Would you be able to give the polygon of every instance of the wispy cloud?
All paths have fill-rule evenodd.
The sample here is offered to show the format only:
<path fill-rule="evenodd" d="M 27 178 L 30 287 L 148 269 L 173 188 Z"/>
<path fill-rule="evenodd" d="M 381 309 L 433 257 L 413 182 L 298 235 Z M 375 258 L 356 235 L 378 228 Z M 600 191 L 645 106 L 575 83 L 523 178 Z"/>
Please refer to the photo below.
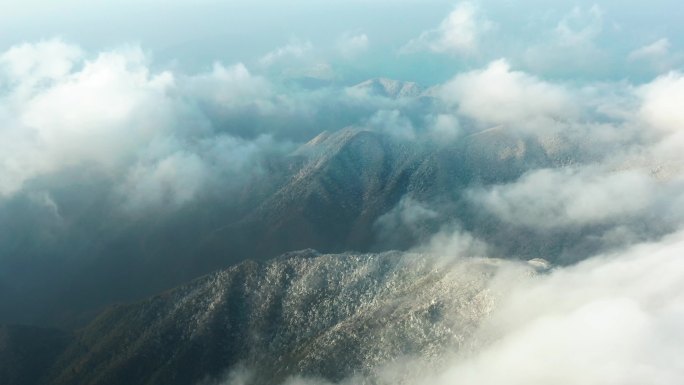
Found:
<path fill-rule="evenodd" d="M 308 41 L 293 40 L 287 44 L 265 54 L 259 61 L 263 66 L 270 66 L 275 64 L 282 60 L 293 59 L 299 59 L 310 53 L 313 49 L 312 43 Z"/>
<path fill-rule="evenodd" d="M 462 55 L 470 55 L 477 51 L 483 35 L 493 27 L 493 23 L 485 18 L 481 13 L 480 9 L 473 3 L 468 2 L 464 2 L 457 5 L 453 11 L 443 20 L 437 28 L 425 31 L 418 37 L 408 42 L 401 48 L 401 52 L 406 53 L 412 53 L 424 51 Z"/>
<path fill-rule="evenodd" d="M 461 114 L 474 118 L 486 124 L 499 124 L 510 123 L 521 126 L 537 119 L 566 119 L 575 116 L 577 108 L 570 93 L 561 85 L 549 83 L 523 72 L 512 70 L 509 63 L 504 58 L 491 62 L 485 69 L 472 71 L 458 75 L 439 88 L 439 95 L 443 100 L 457 108 Z"/>
<path fill-rule="evenodd" d="M 337 40 L 337 48 L 342 56 L 348 58 L 352 58 L 369 50 L 370 46 L 370 40 L 368 36 L 364 33 L 345 33 Z"/>

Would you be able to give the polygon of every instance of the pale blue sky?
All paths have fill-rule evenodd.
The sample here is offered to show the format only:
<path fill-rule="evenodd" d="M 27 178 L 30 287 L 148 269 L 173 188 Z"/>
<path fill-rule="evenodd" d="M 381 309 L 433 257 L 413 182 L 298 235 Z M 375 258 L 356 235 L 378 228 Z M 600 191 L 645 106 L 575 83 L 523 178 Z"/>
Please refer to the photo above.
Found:
<path fill-rule="evenodd" d="M 410 54 L 398 53 L 404 45 L 424 32 L 437 28 L 450 12 L 462 2 L 437 0 L 427 1 L 400 0 L 348 1 L 235 1 L 187 0 L 99 1 L 66 0 L 58 2 L 42 0 L 14 1 L 1 0 L 0 5 L 0 49 L 4 50 L 17 43 L 59 37 L 93 52 L 125 44 L 139 44 L 152 55 L 156 66 L 175 66 L 192 71 L 209 68 L 216 59 L 226 63 L 244 62 L 252 70 L 258 60 L 269 52 L 294 42 L 311 45 L 305 59 L 331 64 L 339 77 L 348 82 L 375 76 L 397 77 L 429 84 L 443 81 L 460 70 L 479 67 L 492 60 L 505 57 L 517 67 L 549 77 L 579 79 L 585 78 L 646 80 L 665 70 L 682 66 L 678 57 L 683 45 L 684 28 L 676 11 L 679 3 L 673 0 L 633 1 L 603 1 L 487 0 L 473 1 L 479 15 L 477 22 L 489 23 L 479 40 L 477 50 L 468 54 L 423 51 Z M 335 51 L 342 37 L 363 33 L 368 39 L 367 49 L 353 58 L 339 58 Z M 587 32 L 585 47 L 571 49 L 558 42 L 556 34 L 563 19 L 571 30 L 580 34 Z M 628 59 L 631 52 L 662 40 L 660 56 L 669 55 L 655 64 L 642 57 Z"/>

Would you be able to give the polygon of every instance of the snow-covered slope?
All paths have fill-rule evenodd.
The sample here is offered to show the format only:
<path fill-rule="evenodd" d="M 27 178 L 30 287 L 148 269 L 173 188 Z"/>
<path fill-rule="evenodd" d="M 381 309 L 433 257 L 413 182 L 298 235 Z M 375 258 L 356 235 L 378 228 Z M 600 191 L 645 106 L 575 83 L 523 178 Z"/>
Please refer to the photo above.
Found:
<path fill-rule="evenodd" d="M 497 293 L 487 286 L 502 265 L 511 266 L 511 262 L 489 259 L 444 260 L 424 255 L 398 253 L 322 255 L 309 250 L 291 253 L 266 263 L 247 262 L 199 279 L 187 285 L 139 303 L 116 307 L 106 312 L 87 327 L 57 363 L 51 376 L 51 384 L 158 384 L 162 385 L 193 384 L 208 377 L 219 376 L 237 365 L 257 369 L 253 383 L 263 384 L 278 383 L 290 375 L 312 375 L 334 380 L 356 373 L 363 373 L 399 357 L 411 355 L 428 358 L 435 363 L 448 351 L 465 345 L 475 329 L 496 303 Z M 518 265 L 518 275 L 535 274 L 535 266 Z"/>

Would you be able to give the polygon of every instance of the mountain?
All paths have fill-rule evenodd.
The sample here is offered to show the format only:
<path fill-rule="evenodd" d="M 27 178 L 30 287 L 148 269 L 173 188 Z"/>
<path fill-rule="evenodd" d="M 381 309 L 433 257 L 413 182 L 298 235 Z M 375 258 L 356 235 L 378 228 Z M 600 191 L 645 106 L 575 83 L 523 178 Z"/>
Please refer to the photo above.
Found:
<path fill-rule="evenodd" d="M 351 91 L 360 91 L 372 95 L 392 98 L 417 97 L 421 95 L 423 91 L 422 87 L 416 83 L 384 78 L 377 78 L 364 81 L 351 87 Z"/>
<path fill-rule="evenodd" d="M 361 129 L 348 129 L 329 135 L 321 134 L 295 154 L 306 159 L 303 164 L 284 185 L 241 220 L 214 233 L 205 245 L 215 250 L 224 250 L 242 241 L 245 249 L 262 258 L 292 250 L 309 247 L 331 252 L 339 252 L 347 250 L 369 250 L 373 242 L 372 225 L 377 218 L 395 205 L 406 191 L 410 178 L 420 159 L 409 146 L 389 140 L 381 134 Z"/>
<path fill-rule="evenodd" d="M 50 253 L 41 271 L 34 261 L 44 258 L 45 241 L 26 238 L 34 225 L 10 226 L 19 250 L 36 250 L 36 255 L 17 259 L 15 271 L 40 271 L 42 279 L 32 279 L 35 289 L 21 288 L 27 280 L 16 274 L 5 273 L 3 291 L 23 293 L 21 302 L 13 295 L 0 298 L 0 322 L 24 323 L 71 328 L 83 326 L 107 304 L 137 300 L 247 259 L 264 260 L 291 250 L 314 248 L 331 254 L 347 251 L 371 252 L 395 249 L 408 250 L 445 225 L 457 225 L 495 245 L 505 245 L 510 256 L 528 258 L 543 254 L 553 261 L 565 248 L 574 246 L 573 239 L 558 237 L 556 242 L 508 225 L 504 226 L 461 196 L 469 187 L 511 182 L 531 169 L 563 165 L 572 161 L 565 140 L 542 140 L 501 127 L 481 131 L 441 145 L 409 142 L 385 133 L 352 126 L 339 131 L 322 133 L 289 154 L 266 159 L 262 165 L 262 172 L 254 175 L 235 192 L 218 191 L 177 211 L 155 213 L 130 221 L 120 219 L 120 213 L 107 213 L 95 198 L 78 200 L 89 204 L 69 224 L 69 232 L 62 234 L 63 228 L 56 228 L 58 242 L 49 248 Z M 398 223 L 390 230 L 382 228 L 380 218 L 398 210 L 404 198 L 432 207 L 438 215 L 418 232 L 413 224 Z M 93 182 L 85 174 L 83 183 L 101 183 L 96 178 Z M 396 236 L 386 237 L 388 230 Z"/>
<path fill-rule="evenodd" d="M 457 199 L 460 193 L 472 184 L 489 184 L 511 182 L 531 169 L 557 166 L 568 162 L 567 152 L 557 146 L 551 147 L 537 138 L 523 136 L 500 127 L 465 137 L 451 144 L 437 148 L 428 144 L 410 143 L 395 139 L 383 133 L 357 128 L 350 128 L 332 133 L 324 132 L 300 148 L 291 156 L 301 158 L 300 166 L 283 185 L 240 220 L 217 230 L 205 239 L 200 254 L 212 254 L 214 250 L 229 250 L 236 246 L 259 258 L 275 255 L 291 250 L 310 247 L 328 252 L 339 252 L 347 250 L 367 251 L 389 248 L 378 243 L 375 221 L 394 208 L 405 195 L 424 202 Z M 454 212 L 451 218 L 458 218 L 462 213 Z M 466 222 L 475 218 L 461 218 Z"/>
<path fill-rule="evenodd" d="M 256 370 L 250 384 L 276 384 L 293 375 L 315 376 L 335 381 L 354 374 L 371 374 L 373 369 L 400 357 L 409 355 L 433 359 L 466 344 L 475 329 L 496 304 L 497 292 L 487 285 L 503 266 L 521 276 L 536 274 L 537 268 L 532 264 L 517 264 L 494 259 L 442 259 L 432 256 L 394 252 L 375 254 L 319 254 L 311 249 L 287 254 L 267 262 L 248 261 L 198 279 L 186 285 L 137 303 L 112 307 L 79 332 L 53 363 L 43 368 L 43 381 L 28 382 L 15 379 L 2 384 L 136 385 L 190 385 L 219 378 L 238 366 Z"/>

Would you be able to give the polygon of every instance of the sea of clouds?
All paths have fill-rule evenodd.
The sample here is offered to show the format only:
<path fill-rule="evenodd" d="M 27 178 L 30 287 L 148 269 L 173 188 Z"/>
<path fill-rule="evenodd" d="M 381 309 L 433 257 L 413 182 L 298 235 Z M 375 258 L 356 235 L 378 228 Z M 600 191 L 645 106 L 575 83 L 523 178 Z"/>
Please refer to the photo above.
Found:
<path fill-rule="evenodd" d="M 577 156 L 562 167 L 530 169 L 511 183 L 466 186 L 462 198 L 504 224 L 549 237 L 569 234 L 583 241 L 597 240 L 601 250 L 578 264 L 558 268 L 522 283 L 497 282 L 508 286 L 498 306 L 477 334 L 477 349 L 456 355 L 441 368 L 425 370 L 412 361 L 379 369 L 373 379 L 352 378 L 349 382 L 407 383 L 550 384 L 676 384 L 684 377 L 684 259 L 684 87 L 683 56 L 670 36 L 641 36 L 619 44 L 622 50 L 606 50 L 606 42 L 630 27 L 613 20 L 601 5 L 567 6 L 564 13 L 547 12 L 540 31 L 535 41 L 520 41 L 504 49 L 491 41 L 506 35 L 509 20 L 497 20 L 493 2 L 460 2 L 439 22 L 394 48 L 397 59 L 422 55 L 439 55 L 468 62 L 444 81 L 427 85 L 421 95 L 394 97 L 374 94 L 345 82 L 332 59 L 318 56 L 318 47 L 307 40 L 294 39 L 249 63 L 215 63 L 204 71 L 191 72 L 155 65 L 153 54 L 136 44 L 98 50 L 87 49 L 70 40 L 52 38 L 16 44 L 0 52 L 0 230 L 0 265 L 7 273 L 23 252 L 9 231 L 21 222 L 33 229 L 32 247 L 50 247 L 66 232 L 73 232 L 75 219 L 91 206 L 108 213 L 103 217 L 127 222 L 147 213 L 174 212 L 220 194 L 230 194 L 263 170 L 264 159 L 287 155 L 320 132 L 355 126 L 382 133 L 397 140 L 437 148 L 495 128 L 542 143 L 549 152 L 572 145 Z M 480 238 L 452 223 L 429 235 L 415 250 L 448 256 L 506 256 L 506 249 Z M 410 227 L 422 221 L 440 221 L 439 203 L 405 199 L 378 220 L 377 227 L 389 237 L 396 226 Z M 360 60 L 374 48 L 373 35 L 355 28 L 341 33 L 332 45 L 336 60 Z M 628 75 L 631 67 L 635 76 L 601 78 L 607 67 Z M 248 380 L 248 372 L 233 375 L 227 382 L 235 385 Z M 289 383 L 318 384 L 316 379 L 292 379 Z M 0 288 L 11 276 L 0 273 Z"/>

